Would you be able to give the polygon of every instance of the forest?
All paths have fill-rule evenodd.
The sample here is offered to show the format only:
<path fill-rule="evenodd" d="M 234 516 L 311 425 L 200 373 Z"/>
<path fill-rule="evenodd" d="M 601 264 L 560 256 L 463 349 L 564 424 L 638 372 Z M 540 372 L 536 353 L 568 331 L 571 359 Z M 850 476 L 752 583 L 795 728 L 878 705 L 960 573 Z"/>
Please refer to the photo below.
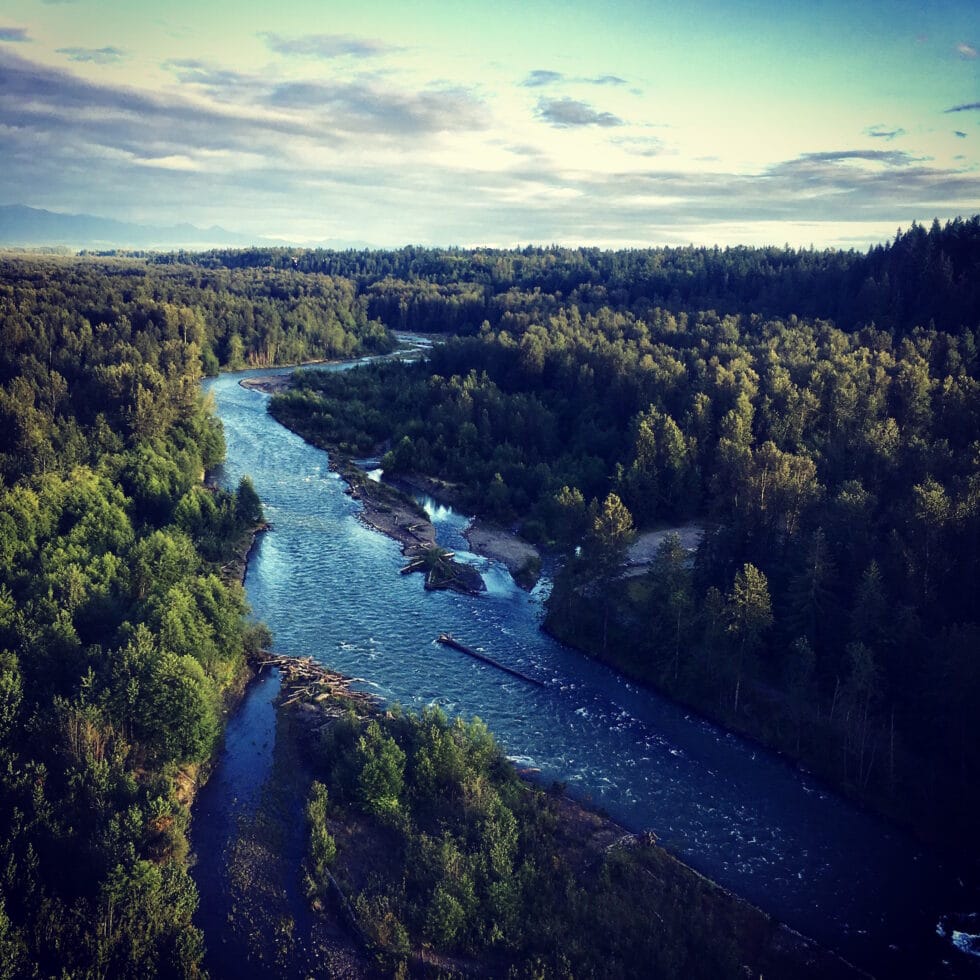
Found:
<path fill-rule="evenodd" d="M 0 976 L 146 977 L 199 974 L 204 940 L 191 921 L 198 895 L 187 870 L 189 802 L 220 736 L 224 708 L 245 683 L 245 654 L 268 641 L 267 630 L 246 620 L 245 594 L 233 570 L 262 516 L 258 495 L 246 477 L 233 494 L 201 481 L 224 456 L 222 429 L 199 392 L 202 371 L 289 359 L 342 356 L 389 347 L 388 333 L 368 317 L 349 284 L 284 275 L 154 271 L 136 262 L 0 259 L 0 827 Z"/>
<path fill-rule="evenodd" d="M 387 448 L 382 464 L 389 476 L 418 470 L 456 482 L 461 503 L 553 549 L 559 562 L 546 624 L 556 635 L 808 765 L 844 791 L 903 821 L 936 842 L 974 847 L 972 817 L 977 801 L 980 679 L 977 584 L 980 520 L 980 406 L 976 334 L 979 323 L 980 218 L 914 228 L 867 255 L 746 250 L 632 253 L 544 252 L 500 257 L 534 284 L 530 292 L 510 280 L 441 281 L 454 254 L 397 254 L 380 259 L 367 293 L 427 297 L 433 322 L 451 322 L 478 284 L 484 310 L 508 308 L 438 345 L 424 365 L 378 364 L 341 375 L 299 374 L 295 388 L 272 401 L 272 414 L 311 441 L 357 455 Z M 669 538 L 646 575 L 623 577 L 627 549 L 637 532 L 694 520 L 708 530 L 693 558 Z M 639 264 L 667 266 L 667 282 L 688 272 L 688 292 L 673 290 L 665 305 L 593 281 Z M 565 292 L 545 293 L 547 258 L 558 281 L 568 287 L 573 268 L 593 277 Z M 461 270 L 486 270 L 483 254 L 458 253 Z M 407 264 L 418 277 L 395 286 L 389 274 Z M 781 289 L 791 281 L 799 292 L 799 313 Z M 838 311 L 840 323 L 811 311 Z"/>
<path fill-rule="evenodd" d="M 0 977 L 200 975 L 205 939 L 191 921 L 198 898 L 187 869 L 189 805 L 246 675 L 245 656 L 270 641 L 263 627 L 249 622 L 236 559 L 263 517 L 255 487 L 220 490 L 206 479 L 224 454 L 220 427 L 200 392 L 201 377 L 218 371 L 390 352 L 397 328 L 445 335 L 424 364 L 381 362 L 338 375 L 299 373 L 294 389 L 272 401 L 274 415 L 312 441 L 358 454 L 383 450 L 386 472 L 435 474 L 457 483 L 461 501 L 550 549 L 556 568 L 546 627 L 586 651 L 815 768 L 830 782 L 942 843 L 970 846 L 978 777 L 980 460 L 977 331 L 980 327 L 980 218 L 909 230 L 868 253 L 778 249 L 655 249 L 624 252 L 555 248 L 330 253 L 281 249 L 152 256 L 0 257 L 0 826 Z M 368 894 L 368 919 L 403 923 L 465 956 L 491 948 L 535 956 L 534 938 L 511 921 L 493 863 L 512 861 L 516 886 L 557 906 L 578 894 L 567 876 L 550 884 L 518 855 L 548 855 L 549 804 L 527 804 L 482 731 L 436 717 L 395 716 L 371 725 L 341 727 L 308 812 L 316 861 L 330 856 L 326 817 L 344 799 L 383 823 L 391 817 L 408 877 L 393 918 Z M 486 795 L 470 826 L 438 813 L 420 785 L 391 798 L 416 808 L 396 819 L 383 791 L 386 765 L 400 757 L 416 776 L 438 748 L 446 765 L 461 757 Z M 644 574 L 624 576 L 627 548 L 638 531 L 696 520 L 707 532 L 694 556 L 670 537 Z M 467 872 L 430 907 L 421 902 L 437 859 Z M 617 856 L 593 887 L 637 871 Z M 489 932 L 469 922 L 466 902 L 497 917 Z M 380 757 L 380 783 L 350 767 L 370 761 Z"/>

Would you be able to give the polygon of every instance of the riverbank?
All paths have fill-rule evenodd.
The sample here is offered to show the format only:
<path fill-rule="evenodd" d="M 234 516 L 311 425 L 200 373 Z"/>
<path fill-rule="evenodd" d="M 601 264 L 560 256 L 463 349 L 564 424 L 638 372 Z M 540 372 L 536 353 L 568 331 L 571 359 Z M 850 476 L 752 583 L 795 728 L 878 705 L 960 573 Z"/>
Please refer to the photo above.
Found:
<path fill-rule="evenodd" d="M 866 975 L 692 869 L 660 847 L 651 834 L 632 834 L 614 821 L 565 796 L 546 791 L 525 777 L 522 782 L 530 809 L 547 809 L 558 861 L 585 882 L 611 861 L 619 876 L 635 873 L 655 882 L 656 903 L 644 903 L 644 919 L 660 918 L 660 929 L 683 928 L 686 935 L 670 936 L 665 941 L 682 949 L 688 938 L 710 921 L 708 945 L 733 946 L 747 974 L 774 977 L 860 977 Z M 329 830 L 339 849 L 333 867 L 334 897 L 315 901 L 315 919 L 332 937 L 345 937 L 347 953 L 374 961 L 379 954 L 388 966 L 403 958 L 412 969 L 438 969 L 448 976 L 497 973 L 520 964 L 520 960 L 496 950 L 486 958 L 446 953 L 414 936 L 387 948 L 374 926 L 365 890 L 371 880 L 391 873 L 391 829 L 348 805 L 335 804 L 330 807 Z M 385 713 L 379 702 L 351 688 L 348 679 L 306 660 L 284 677 L 277 705 L 277 752 L 310 766 L 335 725 L 351 726 L 351 712 L 366 721 Z M 719 950 L 706 947 L 698 952 L 707 963 Z M 271 781 L 293 778 L 275 767 Z M 276 657 L 269 662 L 278 667 L 284 662 Z M 594 918 L 601 921 L 602 912 L 596 908 Z M 373 937 L 365 948 L 364 936 Z"/>
<path fill-rule="evenodd" d="M 270 365 L 266 370 L 293 368 L 287 375 L 282 373 L 255 375 L 242 379 L 238 382 L 244 389 L 260 391 L 271 395 L 291 390 L 294 386 L 294 375 L 297 370 L 355 363 L 366 356 L 374 360 L 396 359 L 400 360 L 411 359 L 421 350 L 431 346 L 437 339 L 444 339 L 439 335 L 394 333 L 399 346 L 387 353 L 344 358 L 320 359 L 312 359 L 293 364 L 284 364 Z"/>
<path fill-rule="evenodd" d="M 794 705 L 776 689 L 750 680 L 743 684 L 738 714 L 718 684 L 698 686 L 681 670 L 678 675 L 670 671 L 636 640 L 639 620 L 627 589 L 617 594 L 605 629 L 596 608 L 586 603 L 574 603 L 571 619 L 546 613 L 541 629 L 560 643 L 616 671 L 622 677 L 689 710 L 706 721 L 751 742 L 782 760 L 797 772 L 820 781 L 825 790 L 884 823 L 951 864 L 964 865 L 962 838 L 951 838 L 949 825 L 937 819 L 922 800 L 913 806 L 905 794 L 886 795 L 867 791 L 852 781 L 841 778 L 834 759 L 824 748 L 832 739 L 831 721 L 811 704 Z M 976 881 L 980 867 L 977 858 L 969 855 L 963 880 Z M 634 580 L 649 571 L 649 565 L 628 566 L 622 580 Z"/>

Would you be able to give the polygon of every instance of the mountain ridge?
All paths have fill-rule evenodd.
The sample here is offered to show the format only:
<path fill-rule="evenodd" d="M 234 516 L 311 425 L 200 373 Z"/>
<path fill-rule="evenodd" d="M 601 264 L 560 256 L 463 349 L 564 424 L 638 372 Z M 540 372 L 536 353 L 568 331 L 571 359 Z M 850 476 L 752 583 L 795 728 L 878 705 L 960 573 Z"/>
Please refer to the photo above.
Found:
<path fill-rule="evenodd" d="M 0 205 L 0 246 L 40 247 L 60 246 L 82 248 L 131 248 L 168 250 L 191 246 L 196 248 L 265 245 L 286 246 L 293 243 L 266 238 L 259 238 L 228 230 L 216 225 L 203 229 L 188 222 L 166 225 L 143 224 L 87 214 L 66 213 L 31 207 L 21 204 Z"/>

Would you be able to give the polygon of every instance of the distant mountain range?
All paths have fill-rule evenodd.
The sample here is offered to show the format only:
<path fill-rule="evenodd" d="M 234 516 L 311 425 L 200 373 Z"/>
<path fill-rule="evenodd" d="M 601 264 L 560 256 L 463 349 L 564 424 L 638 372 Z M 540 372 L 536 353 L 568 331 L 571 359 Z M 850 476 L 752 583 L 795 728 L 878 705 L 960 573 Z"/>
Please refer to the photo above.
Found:
<path fill-rule="evenodd" d="M 182 248 L 206 249 L 212 247 L 243 247 L 255 245 L 274 246 L 288 243 L 253 237 L 227 230 L 218 226 L 202 229 L 188 223 L 166 226 L 143 225 L 84 214 L 67 214 L 19 205 L 2 205 L 0 209 L 0 246 L 39 247 L 62 246 L 73 249 L 144 249 L 167 250 Z"/>

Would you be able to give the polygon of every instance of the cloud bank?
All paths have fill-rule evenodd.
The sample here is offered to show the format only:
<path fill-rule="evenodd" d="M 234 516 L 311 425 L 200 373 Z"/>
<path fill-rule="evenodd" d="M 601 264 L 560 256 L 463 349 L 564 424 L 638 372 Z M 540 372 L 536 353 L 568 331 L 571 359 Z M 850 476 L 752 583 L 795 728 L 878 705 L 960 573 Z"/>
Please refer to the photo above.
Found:
<path fill-rule="evenodd" d="M 159 92 L 118 84 L 119 70 L 104 71 L 100 82 L 81 77 L 68 67 L 48 67 L 0 46 L 0 148 L 7 199 L 52 209 L 144 219 L 216 223 L 266 236 L 282 233 L 312 241 L 338 236 L 391 246 L 409 241 L 444 244 L 550 241 L 622 245 L 716 235 L 713 229 L 777 228 L 906 223 L 970 212 L 980 207 L 980 177 L 967 161 L 945 167 L 887 144 L 903 134 L 901 127 L 876 123 L 864 131 L 880 148 L 842 146 L 794 155 L 791 151 L 746 173 L 704 156 L 693 169 L 672 158 L 676 129 L 663 131 L 670 144 L 650 135 L 651 129 L 552 88 L 573 81 L 555 71 L 532 87 L 533 118 L 510 73 L 503 84 L 518 104 L 510 119 L 485 90 L 450 84 L 409 83 L 402 74 L 360 75 L 344 63 L 341 71 L 302 62 L 243 71 L 198 58 L 175 58 L 164 63 L 173 81 Z M 576 145 L 595 149 L 593 158 L 571 157 L 561 150 L 571 138 L 553 130 L 574 132 Z M 83 61 L 105 49 L 63 49 Z M 958 112 L 980 108 L 972 103 L 950 109 Z M 122 212 L 128 202 L 145 210 Z"/>

